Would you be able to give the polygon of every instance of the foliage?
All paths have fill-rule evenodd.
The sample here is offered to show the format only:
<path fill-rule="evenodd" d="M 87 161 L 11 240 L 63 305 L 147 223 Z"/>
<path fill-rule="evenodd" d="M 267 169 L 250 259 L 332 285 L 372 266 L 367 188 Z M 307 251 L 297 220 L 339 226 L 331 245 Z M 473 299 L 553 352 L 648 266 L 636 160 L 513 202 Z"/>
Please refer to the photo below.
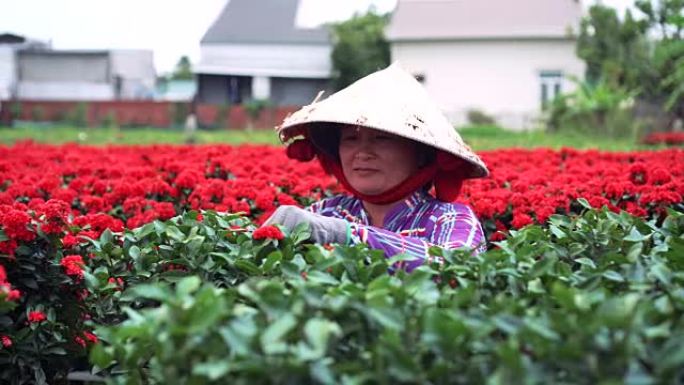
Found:
<path fill-rule="evenodd" d="M 388 41 L 384 38 L 384 29 L 389 19 L 389 15 L 378 15 L 372 10 L 362 15 L 354 15 L 350 20 L 331 25 L 331 30 L 333 41 L 333 48 L 331 56 L 333 71 L 333 87 L 338 90 L 349 85 L 355 81 L 365 76 L 389 65 L 390 61 L 390 49 Z"/>
<path fill-rule="evenodd" d="M 635 5 L 641 15 L 634 17 L 630 10 L 626 11 L 623 20 L 619 19 L 615 11 L 599 4 L 591 6 L 588 16 L 583 19 L 577 49 L 578 54 L 587 64 L 587 79 L 591 84 L 602 80 L 615 89 L 639 90 L 641 99 L 662 104 L 672 114 L 672 126 L 675 119 L 684 119 L 684 50 L 684 0 L 637 0 Z"/>
<path fill-rule="evenodd" d="M 610 85 L 603 77 L 598 83 L 594 84 L 573 80 L 577 86 L 574 92 L 562 95 L 554 99 L 548 112 L 548 125 L 551 130 L 558 131 L 571 131 L 610 137 L 625 137 L 636 138 L 639 133 L 639 122 L 633 119 L 631 108 L 637 92 Z"/>
<path fill-rule="evenodd" d="M 578 217 L 553 216 L 548 228 L 533 226 L 514 232 L 495 249 L 475 257 L 464 251 L 433 250 L 434 260 L 410 274 L 404 272 L 386 273 L 402 256 L 388 259 L 361 246 L 328 249 L 304 243 L 306 229 L 300 227 L 282 241 L 252 241 L 248 234 L 230 235 L 229 227 L 220 224 L 221 216 L 205 212 L 210 224 L 196 224 L 191 217 L 152 225 L 126 237 L 129 253 L 138 241 L 158 246 L 159 251 L 146 247 L 146 256 L 135 251 L 137 274 L 155 276 L 154 267 L 166 252 L 186 269 L 174 277 L 129 287 L 121 298 L 126 319 L 119 325 L 97 329 L 105 343 L 97 345 L 90 355 L 95 365 L 116 369 L 109 382 L 118 384 L 255 383 L 518 383 L 522 384 L 651 383 L 674 383 L 683 376 L 684 353 L 684 266 L 680 257 L 684 250 L 684 215 L 673 210 L 661 224 L 605 210 L 588 210 Z"/>
<path fill-rule="evenodd" d="M 475 109 L 471 109 L 467 111 L 467 119 L 469 124 L 476 125 L 485 125 L 487 126 L 496 125 L 496 121 L 494 118 L 483 111 Z"/>
<path fill-rule="evenodd" d="M 88 126 L 88 104 L 84 102 L 78 102 L 70 112 L 66 115 L 66 121 L 75 127 L 83 128 Z"/>
<path fill-rule="evenodd" d="M 189 57 L 184 55 L 180 58 L 175 67 L 173 72 L 170 77 L 173 80 L 193 80 L 194 76 L 192 69 L 192 65 L 190 61 Z"/>
<path fill-rule="evenodd" d="M 252 99 L 243 103 L 244 108 L 249 117 L 253 120 L 257 120 L 260 116 L 263 111 L 271 105 L 270 100 L 266 99 Z"/>

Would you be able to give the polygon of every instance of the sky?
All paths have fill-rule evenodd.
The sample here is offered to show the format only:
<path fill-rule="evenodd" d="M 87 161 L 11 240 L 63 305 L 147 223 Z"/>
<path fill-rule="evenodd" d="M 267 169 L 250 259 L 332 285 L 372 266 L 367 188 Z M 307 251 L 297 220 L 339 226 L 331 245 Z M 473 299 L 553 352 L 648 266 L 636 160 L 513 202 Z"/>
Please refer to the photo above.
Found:
<path fill-rule="evenodd" d="M 0 0 L 0 33 L 8 32 L 39 40 L 49 41 L 54 49 L 150 49 L 154 51 L 155 65 L 159 74 L 170 72 L 182 55 L 188 55 L 193 63 L 199 62 L 199 41 L 228 1 L 226 0 Z M 350 17 L 355 12 L 364 11 L 372 5 L 382 12 L 391 11 L 397 0 L 301 0 L 302 4 L 297 23 L 302 26 L 313 26 L 328 21 L 338 21 Z M 634 0 L 601 0 L 604 4 L 623 10 Z M 585 4 L 600 0 L 584 0 Z"/>

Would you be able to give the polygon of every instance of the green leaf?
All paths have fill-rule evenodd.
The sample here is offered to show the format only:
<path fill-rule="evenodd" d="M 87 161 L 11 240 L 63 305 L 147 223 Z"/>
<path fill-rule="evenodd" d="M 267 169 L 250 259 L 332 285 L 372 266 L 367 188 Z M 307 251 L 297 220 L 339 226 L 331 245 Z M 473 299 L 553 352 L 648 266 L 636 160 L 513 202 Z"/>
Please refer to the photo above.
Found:
<path fill-rule="evenodd" d="M 235 261 L 235 266 L 239 269 L 248 274 L 252 276 L 259 275 L 263 274 L 262 273 L 261 269 L 251 261 L 243 259 L 242 259 Z"/>
<path fill-rule="evenodd" d="M 198 289 L 201 284 L 200 278 L 196 276 L 183 277 L 177 284 L 176 289 L 178 295 L 185 296 L 190 294 L 194 292 Z"/>
<path fill-rule="evenodd" d="M 231 366 L 229 361 L 224 359 L 218 359 L 207 362 L 198 363 L 194 363 L 192 367 L 192 374 L 206 377 L 213 381 L 217 380 L 222 377 L 229 372 Z"/>
<path fill-rule="evenodd" d="M 143 285 L 134 286 L 125 291 L 125 297 L 132 299 L 139 298 L 144 298 L 156 300 L 162 302 L 171 296 L 171 294 L 166 286 L 163 286 L 159 284 L 141 284 Z"/>
<path fill-rule="evenodd" d="M 6 235 L 2 229 L 0 229 L 0 242 L 8 241 L 10 239 Z"/>
<path fill-rule="evenodd" d="M 603 277 L 612 281 L 619 282 L 624 282 L 624 278 L 622 275 L 615 271 L 611 270 L 607 270 L 602 273 Z"/>
<path fill-rule="evenodd" d="M 629 235 L 624 238 L 625 241 L 634 242 L 643 242 L 643 241 L 648 239 L 650 237 L 645 235 L 644 235 L 639 232 L 636 227 L 632 227 Z"/>
<path fill-rule="evenodd" d="M 582 265 L 590 267 L 593 269 L 596 269 L 597 267 L 593 260 L 590 259 L 585 257 L 580 258 L 574 260 L 576 262 Z"/>
<path fill-rule="evenodd" d="M 281 339 L 287 335 L 291 331 L 292 331 L 297 324 L 296 318 L 290 313 L 287 313 L 278 319 L 267 327 L 261 336 L 260 340 L 263 351 L 267 354 L 275 354 L 285 350 L 287 346 L 282 343 Z"/>

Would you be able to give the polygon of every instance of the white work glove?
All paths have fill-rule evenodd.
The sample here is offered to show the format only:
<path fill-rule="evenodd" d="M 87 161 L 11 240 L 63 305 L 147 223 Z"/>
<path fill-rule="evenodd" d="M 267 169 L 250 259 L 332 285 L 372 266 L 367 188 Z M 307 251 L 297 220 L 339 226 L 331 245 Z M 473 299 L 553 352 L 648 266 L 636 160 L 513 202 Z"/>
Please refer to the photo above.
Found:
<path fill-rule="evenodd" d="M 264 222 L 264 226 L 279 224 L 292 230 L 301 223 L 308 223 L 311 231 L 311 239 L 315 242 L 320 244 L 335 243 L 346 245 L 349 243 L 348 235 L 349 231 L 349 223 L 344 220 L 336 218 L 322 216 L 291 205 L 285 205 L 277 208 L 275 212 Z"/>

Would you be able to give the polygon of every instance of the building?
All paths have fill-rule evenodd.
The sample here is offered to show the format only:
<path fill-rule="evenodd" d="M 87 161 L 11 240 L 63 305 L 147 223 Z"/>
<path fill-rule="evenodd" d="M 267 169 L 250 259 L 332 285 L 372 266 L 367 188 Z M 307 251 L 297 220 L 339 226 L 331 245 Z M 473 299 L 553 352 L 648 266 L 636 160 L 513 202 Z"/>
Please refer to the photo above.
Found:
<path fill-rule="evenodd" d="M 152 50 L 53 50 L 49 44 L 12 34 L 0 34 L 0 100 L 16 99 L 53 101 L 66 100 L 72 101 L 123 100 L 151 99 L 154 95 L 156 76 Z"/>
<path fill-rule="evenodd" d="M 151 99 L 154 95 L 156 76 L 152 52 L 148 50 L 43 50 L 23 49 L 15 51 L 15 59 L 18 72 L 16 98 L 23 100 L 83 100 L 87 101 L 106 100 L 124 100 Z"/>
<path fill-rule="evenodd" d="M 585 64 L 576 56 L 576 38 L 582 14 L 581 4 L 576 0 L 399 0 L 386 33 L 391 45 L 391 57 L 422 81 L 427 90 L 456 125 L 466 124 L 468 111 L 479 111 L 491 115 L 504 127 L 514 129 L 531 128 L 535 126 L 544 106 L 557 95 L 574 89 L 571 77 L 582 78 Z"/>
<path fill-rule="evenodd" d="M 28 39 L 22 36 L 10 33 L 2 33 L 0 36 L 0 100 L 7 100 L 15 96 L 17 91 L 17 78 L 18 72 L 15 55 L 16 51 L 24 49 L 45 50 L 50 48 L 49 43 Z"/>
<path fill-rule="evenodd" d="M 198 99 L 199 103 L 224 104 L 239 104 L 252 99 L 268 99 L 274 106 L 302 105 L 310 103 L 320 89 L 327 89 L 331 73 L 331 44 L 329 34 L 326 28 L 300 28 L 295 24 L 301 0 L 230 0 L 201 40 L 199 64 L 195 67 L 198 83 Z"/>

